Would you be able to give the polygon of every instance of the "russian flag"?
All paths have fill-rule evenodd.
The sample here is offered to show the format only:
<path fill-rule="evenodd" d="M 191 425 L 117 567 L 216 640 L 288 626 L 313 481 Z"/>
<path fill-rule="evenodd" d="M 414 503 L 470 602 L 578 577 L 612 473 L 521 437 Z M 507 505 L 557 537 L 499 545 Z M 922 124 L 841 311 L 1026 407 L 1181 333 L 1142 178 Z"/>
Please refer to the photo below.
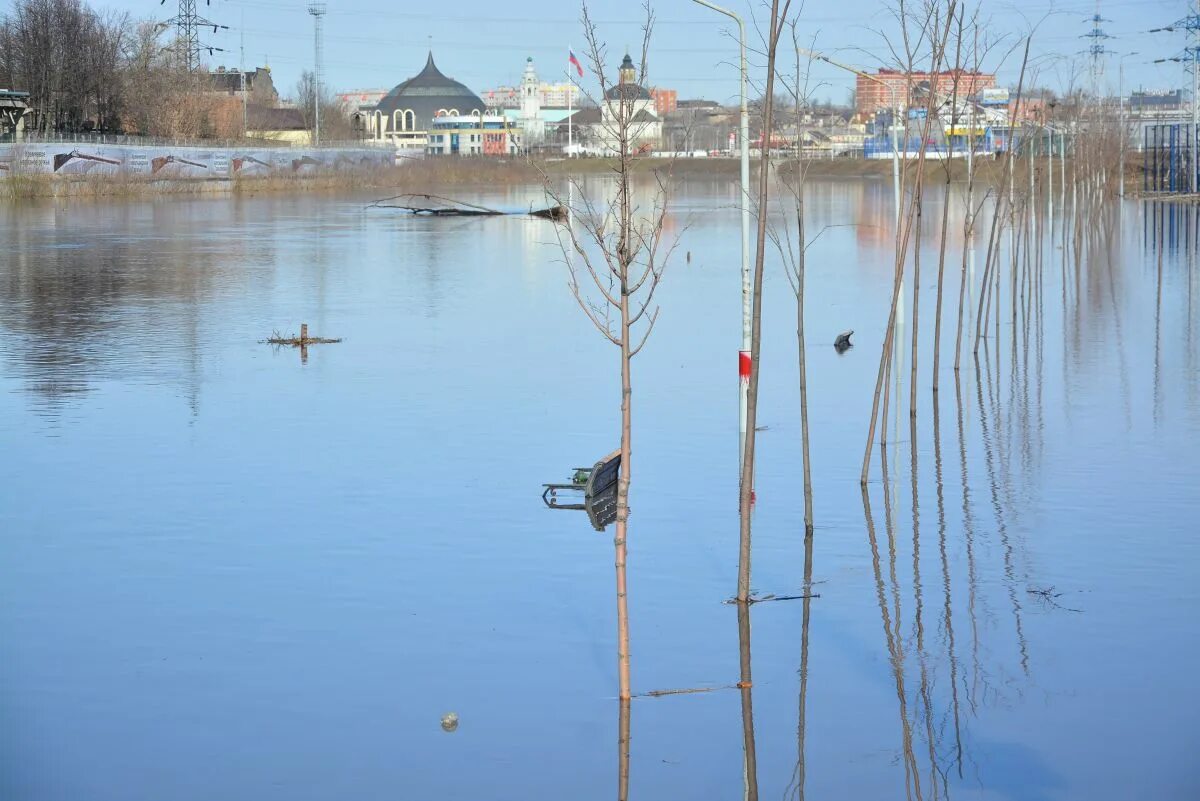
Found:
<path fill-rule="evenodd" d="M 584 72 L 580 62 L 574 53 L 573 50 L 569 49 L 569 58 L 568 60 L 569 64 L 574 66 L 577 71 L 579 77 L 583 78 Z"/>

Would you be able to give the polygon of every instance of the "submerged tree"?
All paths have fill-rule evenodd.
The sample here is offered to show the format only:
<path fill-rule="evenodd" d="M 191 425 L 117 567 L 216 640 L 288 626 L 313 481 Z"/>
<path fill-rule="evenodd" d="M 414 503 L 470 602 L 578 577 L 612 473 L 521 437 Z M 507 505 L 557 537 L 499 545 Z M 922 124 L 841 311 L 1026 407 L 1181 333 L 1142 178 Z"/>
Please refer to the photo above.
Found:
<path fill-rule="evenodd" d="M 762 105 L 761 160 L 756 195 L 758 213 L 755 258 L 752 282 L 752 294 L 750 368 L 747 397 L 746 435 L 742 463 L 739 500 L 739 557 L 736 601 L 741 604 L 750 603 L 751 551 L 751 513 L 754 496 L 753 487 L 756 440 L 757 405 L 759 389 L 762 293 L 767 241 L 770 236 L 768 222 L 770 186 L 770 154 L 775 112 L 776 63 L 779 43 L 791 9 L 791 0 L 770 0 L 765 38 L 766 69 Z"/>
<path fill-rule="evenodd" d="M 668 242 L 664 232 L 668 193 L 667 176 L 656 173 L 648 209 L 634 199 L 633 172 L 641 153 L 637 145 L 645 124 L 641 106 L 644 100 L 636 89 L 646 83 L 648 50 L 655 17 L 646 4 L 640 60 L 634 75 L 625 74 L 614 84 L 606 71 L 608 48 L 601 40 L 586 3 L 581 13 L 589 61 L 599 83 L 603 134 L 614 153 L 612 197 L 602 200 L 591 197 L 575 179 L 570 179 L 570 198 L 548 186 L 547 191 L 557 203 L 569 209 L 569 224 L 557 226 L 558 241 L 570 270 L 569 287 L 579 306 L 596 329 L 620 351 L 621 404 L 620 471 L 617 489 L 616 533 L 614 538 L 617 600 L 619 693 L 622 700 L 631 698 L 629 632 L 626 571 L 632 444 L 632 361 L 645 345 L 659 314 L 655 295 L 676 239 Z"/>
<path fill-rule="evenodd" d="M 808 165 L 805 161 L 801 130 L 804 113 L 812 106 L 807 69 L 801 74 L 801 53 L 808 52 L 810 60 L 812 51 L 800 48 L 797 28 L 798 18 L 789 22 L 795 57 L 795 73 L 791 83 L 785 79 L 781 80 L 789 94 L 794 110 L 794 122 L 796 134 L 795 151 L 796 158 L 781 171 L 782 185 L 791 196 L 794 217 L 795 235 L 793 239 L 787 211 L 783 210 L 784 225 L 778 227 L 768 224 L 767 232 L 780 254 L 786 275 L 796 300 L 796 320 L 803 475 L 804 515 L 806 537 L 811 537 L 814 531 L 811 460 L 808 418 L 807 389 L 807 366 L 805 336 L 805 274 L 807 249 L 813 243 L 806 239 L 805 214 L 805 182 Z"/>

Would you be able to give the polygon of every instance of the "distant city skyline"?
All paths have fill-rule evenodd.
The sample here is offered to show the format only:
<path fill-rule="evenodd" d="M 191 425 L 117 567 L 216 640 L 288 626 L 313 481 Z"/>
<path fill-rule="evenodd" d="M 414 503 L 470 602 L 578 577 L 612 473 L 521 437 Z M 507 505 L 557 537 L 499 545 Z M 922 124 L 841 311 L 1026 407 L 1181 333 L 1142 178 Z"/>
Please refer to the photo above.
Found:
<path fill-rule="evenodd" d="M 577 6 L 531 0 L 505 15 L 477 0 L 461 0 L 446 17 L 429 10 L 401 11 L 378 0 L 331 0 L 325 20 L 325 81 L 329 90 L 388 89 L 419 71 L 430 48 L 444 72 L 475 90 L 518 83 L 527 57 L 533 57 L 540 81 L 556 82 L 565 78 L 569 45 L 585 62 L 584 91 L 594 92 L 595 82 L 587 62 Z M 656 23 L 647 84 L 675 89 L 679 98 L 734 103 L 737 97 L 736 45 L 729 24 L 712 12 L 686 0 L 655 4 Z M 217 0 L 201 12 L 229 30 L 201 32 L 205 43 L 225 50 L 204 56 L 209 66 L 239 67 L 243 40 L 245 68 L 269 65 L 281 95 L 291 95 L 302 71 L 313 67 L 312 20 L 299 0 Z M 1125 59 L 1125 90 L 1191 88 L 1180 64 L 1151 62 L 1177 55 L 1186 44 L 1182 33 L 1147 33 L 1187 15 L 1188 4 L 1179 0 L 1110 0 L 1099 5 L 1109 54 L 1101 89 L 1116 91 L 1119 55 L 1138 51 Z M 1074 79 L 1076 86 L 1091 86 L 1086 34 L 1097 4 L 1083 0 L 1059 4 L 1020 0 L 983 5 L 990 34 L 1007 34 L 1012 46 L 1029 26 L 1041 22 L 1030 51 L 1039 66 L 1038 84 L 1060 91 Z M 888 49 L 881 36 L 894 22 L 881 3 L 868 0 L 845 0 L 835 4 L 808 3 L 800 20 L 802 44 L 868 71 L 887 65 Z M 635 4 L 601 0 L 590 5 L 613 69 L 626 49 L 640 46 L 639 8 Z M 854 85 L 854 76 L 828 65 L 814 64 L 810 79 L 815 98 L 845 104 Z M 136 0 L 117 0 L 96 6 L 127 12 L 135 19 L 166 19 L 175 13 L 175 0 L 159 5 Z M 1013 52 L 1002 65 L 997 56 L 998 47 L 982 69 L 996 72 L 999 86 L 1015 85 L 1021 54 Z M 765 13 L 760 7 L 730 2 L 729 7 L 745 16 L 753 38 L 752 10 Z"/>

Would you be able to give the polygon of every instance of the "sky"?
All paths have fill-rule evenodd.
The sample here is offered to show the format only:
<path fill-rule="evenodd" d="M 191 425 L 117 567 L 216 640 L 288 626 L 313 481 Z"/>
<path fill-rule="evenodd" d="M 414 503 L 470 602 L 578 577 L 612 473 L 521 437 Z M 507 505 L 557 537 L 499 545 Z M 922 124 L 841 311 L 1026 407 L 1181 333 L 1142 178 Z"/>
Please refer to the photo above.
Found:
<path fill-rule="evenodd" d="M 533 58 L 541 80 L 565 78 L 568 46 L 583 58 L 583 39 L 578 4 L 544 0 L 498 4 L 481 0 L 459 0 L 453 3 L 398 3 L 381 0 L 328 0 L 325 21 L 325 83 L 331 90 L 388 89 L 419 71 L 430 48 L 441 71 L 477 91 L 518 82 L 528 56 Z M 729 20 L 689 0 L 658 0 L 653 7 L 657 18 L 651 45 L 648 84 L 677 89 L 679 98 L 701 98 L 736 104 L 738 87 L 736 38 Z M 276 87 L 285 96 L 292 93 L 302 70 L 313 67 L 313 18 L 306 12 L 307 0 L 213 0 L 207 7 L 199 0 L 200 14 L 230 29 L 201 35 L 204 42 L 226 50 L 211 57 L 212 65 L 239 66 L 242 43 L 246 68 L 270 65 Z M 1090 87 L 1087 33 L 1097 6 L 1094 1 L 1003 0 L 979 6 L 989 36 L 1007 35 L 1011 45 L 1036 24 L 1030 55 L 1039 66 L 1041 84 L 1059 90 L 1074 80 Z M 1103 0 L 1099 8 L 1110 51 L 1101 85 L 1115 92 L 1118 80 L 1117 56 L 1135 51 L 1124 59 L 1124 88 L 1169 89 L 1191 84 L 1179 63 L 1153 64 L 1154 59 L 1177 56 L 1186 44 L 1183 33 L 1148 33 L 1149 29 L 1170 24 L 1189 13 L 1184 0 Z M 898 32 L 887 3 L 869 0 L 807 0 L 800 17 L 799 38 L 835 59 L 868 70 L 886 65 L 889 55 L 882 34 Z M 639 47 L 642 9 L 634 0 L 594 0 L 590 6 L 614 67 L 626 48 Z M 853 85 L 853 75 L 822 63 L 811 68 L 810 81 L 815 98 L 845 102 Z M 89 0 L 95 7 L 126 11 L 135 17 L 171 18 L 178 0 L 166 0 L 163 6 L 146 0 Z M 998 66 L 1001 46 L 984 68 L 997 71 L 1000 85 L 1016 85 L 1020 64 L 1019 51 Z M 739 0 L 727 0 L 728 7 L 747 18 L 764 15 L 767 5 Z M 586 91 L 594 81 L 590 73 L 584 79 Z M 758 37 L 751 26 L 751 48 Z"/>

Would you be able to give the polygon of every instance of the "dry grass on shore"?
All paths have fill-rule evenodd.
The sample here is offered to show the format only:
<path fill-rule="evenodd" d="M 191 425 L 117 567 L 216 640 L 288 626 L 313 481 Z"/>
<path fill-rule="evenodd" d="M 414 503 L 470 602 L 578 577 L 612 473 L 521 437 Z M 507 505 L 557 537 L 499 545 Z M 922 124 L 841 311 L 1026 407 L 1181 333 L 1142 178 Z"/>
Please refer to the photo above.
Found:
<path fill-rule="evenodd" d="M 192 195 L 225 191 L 225 182 L 206 180 L 181 180 L 161 179 L 139 176 L 88 174 L 68 177 L 37 173 L 13 173 L 0 179 L 0 201 L 19 201 L 46 198 L 68 197 L 72 198 L 129 197 L 169 194 Z"/>
<path fill-rule="evenodd" d="M 444 187 L 481 187 L 540 184 L 548 177 L 599 175 L 612 171 L 613 162 L 603 158 L 529 160 L 522 158 L 417 158 L 398 166 L 317 174 L 276 173 L 264 176 L 214 180 L 158 179 L 142 176 L 91 174 L 75 176 L 11 173 L 0 179 L 0 200 L 19 201 L 40 198 L 127 198 L 167 194 L 192 195 L 228 193 L 242 195 L 366 189 L 396 189 L 425 192 Z M 635 171 L 648 174 L 666 169 L 679 179 L 710 177 L 736 181 L 741 166 L 737 158 L 687 158 L 671 159 L 650 157 L 636 160 Z M 805 160 L 805 168 L 810 179 L 854 180 L 859 179 L 889 179 L 893 170 L 891 159 L 845 159 Z M 982 156 L 975 161 L 977 181 L 995 184 L 1002 176 L 1002 163 Z M 947 167 L 937 159 L 926 162 L 927 177 L 944 181 Z M 952 181 L 966 180 L 966 160 L 954 159 L 949 166 Z M 1140 163 L 1127 159 L 1127 182 L 1140 178 Z M 1015 163 L 1015 178 L 1020 183 L 1026 161 L 1022 158 Z M 783 172 L 794 169 L 794 162 L 782 158 L 777 164 Z M 752 172 L 757 172 L 758 160 L 752 161 Z"/>

